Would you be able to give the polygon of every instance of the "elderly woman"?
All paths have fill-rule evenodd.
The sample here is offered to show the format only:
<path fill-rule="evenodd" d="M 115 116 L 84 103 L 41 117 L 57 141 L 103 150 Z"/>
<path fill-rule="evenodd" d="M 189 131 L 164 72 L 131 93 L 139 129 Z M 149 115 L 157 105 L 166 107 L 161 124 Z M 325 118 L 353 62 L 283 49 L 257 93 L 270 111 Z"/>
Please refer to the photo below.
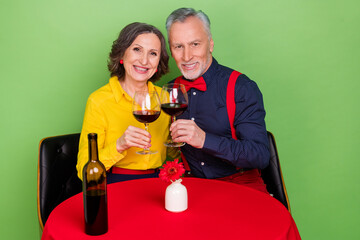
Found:
<path fill-rule="evenodd" d="M 88 159 L 88 145 L 87 134 L 93 132 L 98 134 L 99 159 L 104 165 L 107 171 L 107 182 L 110 183 L 141 178 L 158 177 L 158 169 L 166 159 L 166 148 L 163 143 L 167 139 L 170 120 L 168 114 L 160 114 L 159 118 L 150 124 L 148 133 L 144 128 L 144 124 L 137 121 L 132 114 L 132 103 L 135 91 L 157 91 L 160 96 L 161 89 L 152 83 L 168 72 L 168 56 L 164 38 L 161 32 L 153 26 L 142 23 L 133 23 L 128 25 L 121 31 L 119 36 L 114 42 L 109 57 L 108 68 L 111 73 L 109 83 L 92 93 L 88 99 L 85 111 L 79 146 L 77 169 L 79 178 L 82 179 L 82 170 Z M 139 149 L 151 147 L 158 152 L 156 154 L 146 155 L 135 154 Z"/>

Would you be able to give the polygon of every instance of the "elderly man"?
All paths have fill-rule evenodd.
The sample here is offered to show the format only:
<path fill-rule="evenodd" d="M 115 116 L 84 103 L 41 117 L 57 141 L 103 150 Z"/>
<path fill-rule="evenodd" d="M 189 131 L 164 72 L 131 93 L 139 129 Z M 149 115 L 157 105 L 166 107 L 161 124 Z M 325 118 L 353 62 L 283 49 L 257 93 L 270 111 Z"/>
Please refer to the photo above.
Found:
<path fill-rule="evenodd" d="M 171 13 L 166 22 L 169 43 L 171 54 L 183 76 L 174 80 L 186 86 L 189 99 L 189 105 L 186 111 L 172 124 L 170 129 L 172 137 L 175 142 L 183 142 L 188 143 L 181 148 L 183 159 L 188 165 L 193 176 L 197 177 L 229 181 L 248 186 L 267 193 L 266 187 L 261 178 L 259 170 L 267 166 L 270 158 L 267 135 L 264 118 L 265 112 L 263 104 L 262 95 L 255 82 L 251 80 L 245 75 L 219 64 L 212 55 L 214 44 L 210 30 L 210 21 L 206 14 L 201 11 L 197 11 L 191 8 L 180 8 Z M 229 113 L 233 111 L 234 117 Z"/>

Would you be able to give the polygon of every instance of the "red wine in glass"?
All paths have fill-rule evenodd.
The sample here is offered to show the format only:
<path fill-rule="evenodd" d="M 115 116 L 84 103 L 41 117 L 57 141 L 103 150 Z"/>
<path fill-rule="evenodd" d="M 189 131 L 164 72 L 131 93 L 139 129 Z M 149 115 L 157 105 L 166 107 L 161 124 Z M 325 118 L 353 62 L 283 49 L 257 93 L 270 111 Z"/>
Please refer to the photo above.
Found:
<path fill-rule="evenodd" d="M 144 123 L 150 123 L 156 120 L 160 115 L 160 111 L 150 110 L 141 110 L 137 111 L 134 111 L 133 114 L 137 121 Z"/>
<path fill-rule="evenodd" d="M 164 112 L 168 114 L 168 115 L 175 116 L 175 117 L 180 115 L 186 110 L 188 106 L 187 104 L 175 103 L 163 103 L 165 104 L 161 104 L 161 108 Z"/>

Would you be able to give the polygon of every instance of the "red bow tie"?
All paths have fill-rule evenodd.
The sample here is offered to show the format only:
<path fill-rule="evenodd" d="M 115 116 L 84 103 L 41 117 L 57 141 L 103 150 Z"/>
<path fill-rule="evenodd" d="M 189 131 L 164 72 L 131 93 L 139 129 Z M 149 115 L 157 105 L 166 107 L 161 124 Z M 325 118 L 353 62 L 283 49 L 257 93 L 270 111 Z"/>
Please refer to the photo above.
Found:
<path fill-rule="evenodd" d="M 175 80 L 176 83 L 179 83 L 185 85 L 186 91 L 187 91 L 192 88 L 198 89 L 198 90 L 202 91 L 206 91 L 206 83 L 202 76 L 193 81 L 186 80 L 182 78 L 182 75 Z"/>

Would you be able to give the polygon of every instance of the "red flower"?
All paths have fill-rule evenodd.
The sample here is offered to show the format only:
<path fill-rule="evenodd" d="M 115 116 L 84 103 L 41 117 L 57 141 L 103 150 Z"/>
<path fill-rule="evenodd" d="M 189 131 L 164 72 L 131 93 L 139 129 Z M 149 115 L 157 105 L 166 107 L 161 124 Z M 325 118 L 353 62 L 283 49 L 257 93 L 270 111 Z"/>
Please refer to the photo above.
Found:
<path fill-rule="evenodd" d="M 160 171 L 159 175 L 160 179 L 166 182 L 172 182 L 178 180 L 185 172 L 185 170 L 183 164 L 178 162 L 178 159 L 174 159 L 174 161 L 169 161 L 165 164 L 164 164 L 162 169 Z"/>

